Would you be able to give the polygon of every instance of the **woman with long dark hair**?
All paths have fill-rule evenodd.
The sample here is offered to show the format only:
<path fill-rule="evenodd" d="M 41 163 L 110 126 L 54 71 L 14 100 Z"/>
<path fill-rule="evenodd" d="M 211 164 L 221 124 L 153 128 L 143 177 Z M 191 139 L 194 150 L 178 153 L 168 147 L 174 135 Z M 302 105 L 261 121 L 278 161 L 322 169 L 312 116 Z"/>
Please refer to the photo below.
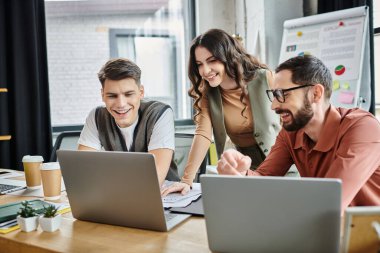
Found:
<path fill-rule="evenodd" d="M 270 102 L 267 98 L 265 91 L 270 88 L 272 81 L 272 74 L 264 64 L 247 52 L 239 41 L 221 29 L 212 29 L 200 35 L 193 40 L 190 50 L 188 76 L 192 84 L 189 94 L 194 100 L 196 130 L 189 156 L 181 182 L 176 183 L 161 192 L 165 195 L 171 192 L 179 191 L 185 194 L 189 191 L 196 174 L 209 148 L 213 136 L 219 158 L 223 152 L 227 135 L 238 151 L 250 157 L 252 161 L 251 169 L 255 169 L 265 158 L 268 154 L 281 127 L 278 116 L 272 111 Z"/>

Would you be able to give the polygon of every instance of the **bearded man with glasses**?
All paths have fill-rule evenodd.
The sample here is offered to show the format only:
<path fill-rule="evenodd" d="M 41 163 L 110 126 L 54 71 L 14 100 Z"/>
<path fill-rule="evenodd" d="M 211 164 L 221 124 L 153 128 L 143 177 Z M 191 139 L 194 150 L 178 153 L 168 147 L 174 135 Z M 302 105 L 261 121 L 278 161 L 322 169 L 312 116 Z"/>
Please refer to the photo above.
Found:
<path fill-rule="evenodd" d="M 251 176 L 284 176 L 292 164 L 296 165 L 301 176 L 306 177 L 331 178 L 338 178 L 342 180 L 342 211 L 348 206 L 380 206 L 380 123 L 373 115 L 358 108 L 349 109 L 333 107 L 330 102 L 332 91 L 332 77 L 330 71 L 318 58 L 308 55 L 292 58 L 279 65 L 276 70 L 273 89 L 265 92 L 272 103 L 270 108 L 280 115 L 283 128 L 278 135 L 275 143 L 265 161 L 254 171 L 249 170 L 250 164 L 250 158 L 234 150 L 228 150 L 223 153 L 218 163 L 218 170 L 219 174 Z"/>

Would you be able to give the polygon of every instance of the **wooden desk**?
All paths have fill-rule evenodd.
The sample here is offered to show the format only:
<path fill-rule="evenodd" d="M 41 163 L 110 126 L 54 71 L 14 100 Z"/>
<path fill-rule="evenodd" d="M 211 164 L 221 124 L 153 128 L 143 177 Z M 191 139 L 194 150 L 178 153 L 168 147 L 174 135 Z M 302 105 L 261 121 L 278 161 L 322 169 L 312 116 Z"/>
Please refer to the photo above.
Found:
<path fill-rule="evenodd" d="M 139 252 L 209 252 L 205 224 L 205 220 L 202 218 L 193 217 L 180 224 L 169 232 L 158 232 L 107 225 L 76 220 L 72 217 L 71 212 L 63 215 L 61 227 L 58 231 L 51 233 L 42 231 L 40 227 L 35 231 L 27 233 L 17 230 L 4 235 L 0 234 L 0 252 L 26 252 L 30 253 L 39 252 L 83 252 L 87 253 L 98 252 Z M 33 198 L 27 197 L 4 195 L 0 197 L 0 204 L 3 204 Z"/>

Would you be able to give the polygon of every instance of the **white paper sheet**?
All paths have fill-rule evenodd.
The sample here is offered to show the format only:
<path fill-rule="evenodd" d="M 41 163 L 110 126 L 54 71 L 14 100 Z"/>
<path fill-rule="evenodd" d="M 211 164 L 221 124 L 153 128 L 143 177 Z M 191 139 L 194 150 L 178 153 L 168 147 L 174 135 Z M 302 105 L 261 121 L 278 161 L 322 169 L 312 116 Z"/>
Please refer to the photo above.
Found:
<path fill-rule="evenodd" d="M 42 185 L 41 188 L 37 189 L 28 189 L 28 188 L 13 192 L 7 194 L 7 195 L 22 196 L 42 197 L 44 197 Z M 65 186 L 62 178 L 61 185 L 61 192 L 65 191 Z"/>
<path fill-rule="evenodd" d="M 201 196 L 201 188 L 200 183 L 193 183 L 193 184 L 192 188 L 188 194 L 184 195 L 183 195 L 179 193 L 173 193 L 169 194 L 165 197 L 162 198 L 163 202 L 163 206 L 166 208 L 173 207 L 184 207 L 188 205 L 193 201 L 197 199 Z M 165 187 L 169 186 L 170 185 L 175 182 L 168 181 L 165 181 L 164 186 Z"/>
<path fill-rule="evenodd" d="M 16 177 L 23 176 L 23 173 L 21 172 L 19 172 L 11 170 L 4 169 L 0 169 L 0 178 L 11 178 Z M 5 173 L 1 174 L 3 173 L 1 172 L 7 172 Z"/>

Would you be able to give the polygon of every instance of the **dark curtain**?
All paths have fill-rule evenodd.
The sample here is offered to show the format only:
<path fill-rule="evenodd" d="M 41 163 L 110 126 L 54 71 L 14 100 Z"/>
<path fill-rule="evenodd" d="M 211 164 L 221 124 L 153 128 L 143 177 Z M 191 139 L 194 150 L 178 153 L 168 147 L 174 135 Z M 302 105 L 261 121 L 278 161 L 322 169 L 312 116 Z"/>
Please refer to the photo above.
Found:
<path fill-rule="evenodd" d="M 375 84 L 374 53 L 374 43 L 373 36 L 374 38 L 373 17 L 373 0 L 318 0 L 318 14 L 335 11 L 345 9 L 362 6 L 366 5 L 369 6 L 369 21 L 370 39 L 369 44 L 370 42 L 370 55 L 371 77 L 371 103 L 369 111 L 375 115 Z M 378 1 L 380 0 L 375 0 Z"/>
<path fill-rule="evenodd" d="M 318 0 L 318 14 L 335 11 L 340 10 L 367 5 L 368 5 L 366 0 Z"/>
<path fill-rule="evenodd" d="M 0 168 L 8 168 L 22 170 L 21 158 L 25 155 L 42 155 L 45 160 L 49 159 L 52 143 L 51 124 L 50 117 L 46 38 L 44 4 L 44 0 L 0 0 L 0 88 L 8 88 L 8 93 L 0 93 L 0 135 L 12 135 L 11 141 L 0 141 Z"/>

